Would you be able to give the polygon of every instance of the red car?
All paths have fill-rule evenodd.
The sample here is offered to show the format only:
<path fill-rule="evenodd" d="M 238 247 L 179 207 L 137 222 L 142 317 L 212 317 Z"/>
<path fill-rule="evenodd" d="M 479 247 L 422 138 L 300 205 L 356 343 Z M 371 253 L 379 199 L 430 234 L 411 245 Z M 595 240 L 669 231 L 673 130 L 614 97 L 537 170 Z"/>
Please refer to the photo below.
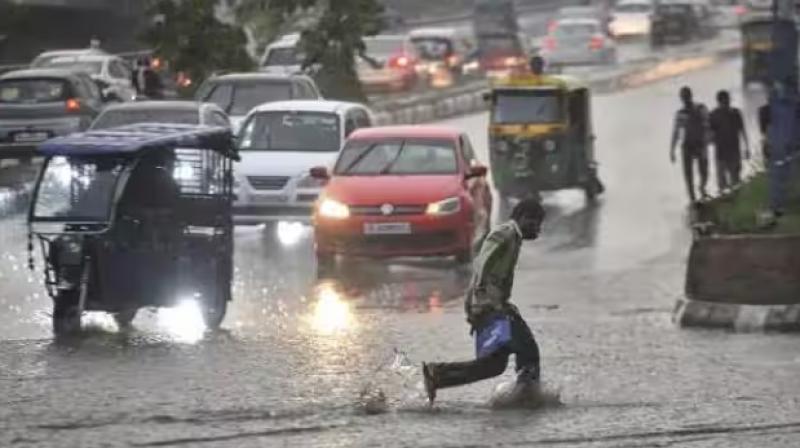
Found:
<path fill-rule="evenodd" d="M 312 176 L 328 181 L 315 207 L 314 216 L 316 251 L 319 269 L 334 267 L 337 255 L 373 257 L 439 257 L 454 256 L 459 263 L 467 263 L 490 229 L 492 202 L 490 190 L 486 180 L 487 168 L 478 163 L 468 137 L 461 131 L 449 127 L 400 126 L 360 129 L 350 136 L 339 156 L 332 173 L 322 167 L 312 168 Z"/>

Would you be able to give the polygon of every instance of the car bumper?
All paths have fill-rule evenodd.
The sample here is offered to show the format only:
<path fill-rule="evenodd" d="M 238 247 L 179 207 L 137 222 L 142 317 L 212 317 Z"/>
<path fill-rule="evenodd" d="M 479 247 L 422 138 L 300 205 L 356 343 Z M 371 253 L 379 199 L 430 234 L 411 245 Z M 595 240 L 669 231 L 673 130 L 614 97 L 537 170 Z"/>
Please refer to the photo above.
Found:
<path fill-rule="evenodd" d="M 638 36 L 650 34 L 651 26 L 649 22 L 637 22 L 612 22 L 610 29 L 612 35 L 616 37 L 625 37 Z"/>
<path fill-rule="evenodd" d="M 464 215 L 460 214 L 443 217 L 434 217 L 423 215 L 383 217 L 369 216 L 356 216 L 343 220 L 334 220 L 316 217 L 314 221 L 316 249 L 318 254 L 359 256 L 380 258 L 401 257 L 432 257 L 457 255 L 471 248 L 472 225 L 467 222 Z M 410 234 L 388 234 L 374 235 L 365 233 L 365 226 L 369 223 L 410 223 Z"/>
<path fill-rule="evenodd" d="M 589 65 L 602 64 L 608 62 L 611 56 L 611 50 L 601 50 L 599 51 L 572 54 L 556 53 L 546 57 L 547 63 L 550 65 L 562 66 L 573 65 Z"/>

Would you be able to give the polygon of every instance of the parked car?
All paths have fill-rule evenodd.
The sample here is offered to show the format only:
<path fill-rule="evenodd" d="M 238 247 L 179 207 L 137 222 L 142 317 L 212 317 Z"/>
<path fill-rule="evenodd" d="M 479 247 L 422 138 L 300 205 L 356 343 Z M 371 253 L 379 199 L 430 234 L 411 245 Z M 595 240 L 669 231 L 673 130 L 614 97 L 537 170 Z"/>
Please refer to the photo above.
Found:
<path fill-rule="evenodd" d="M 91 76 L 98 84 L 107 98 L 119 101 L 132 101 L 136 99 L 137 93 L 132 82 L 132 68 L 127 62 L 115 55 L 95 55 L 63 56 L 48 59 L 40 64 L 42 68 L 61 68 L 84 72 Z"/>
<path fill-rule="evenodd" d="M 377 36 L 364 38 L 366 48 L 364 57 L 357 58 L 357 73 L 363 89 L 368 93 L 381 93 L 407 91 L 415 87 L 420 77 L 416 69 L 418 57 L 407 37 L 400 35 L 381 35 Z"/>
<path fill-rule="evenodd" d="M 234 133 L 238 132 L 241 124 L 249 112 L 255 107 L 264 103 L 297 99 L 309 99 L 314 100 L 323 99 L 316 84 L 309 76 L 289 74 L 252 73 L 239 73 L 214 77 L 206 81 L 198 90 L 195 97 L 197 101 L 215 103 L 229 115 Z"/>
<path fill-rule="evenodd" d="M 281 221 L 310 221 L 313 204 L 316 200 L 324 182 L 310 177 L 309 168 L 320 165 L 332 165 L 347 135 L 358 129 L 372 126 L 372 112 L 365 106 L 353 103 L 333 101 L 305 101 L 273 102 L 256 107 L 245 120 L 238 138 L 241 160 L 235 167 L 237 197 L 234 204 L 234 222 L 243 225 L 274 223 Z"/>
<path fill-rule="evenodd" d="M 593 19 L 565 19 L 558 22 L 557 26 L 552 30 L 544 40 L 541 54 L 550 66 L 605 64 L 613 64 L 617 62 L 617 48 L 615 42 L 604 33 L 600 21 Z"/>
<path fill-rule="evenodd" d="M 42 68 L 48 64 L 53 59 L 63 57 L 74 57 L 98 55 L 105 55 L 109 54 L 100 49 L 88 48 L 81 49 L 66 49 L 45 51 L 32 60 L 30 67 L 33 68 Z"/>
<path fill-rule="evenodd" d="M 611 22 L 609 26 L 611 33 L 615 38 L 637 36 L 646 36 L 650 34 L 651 28 L 651 17 L 654 11 L 654 0 L 620 0 L 613 9 Z"/>
<path fill-rule="evenodd" d="M 319 268 L 323 271 L 334 268 L 337 255 L 383 258 L 404 256 L 419 257 L 455 257 L 460 264 L 468 262 L 490 229 L 491 195 L 486 178 L 487 168 L 478 162 L 469 139 L 462 131 L 447 127 L 407 126 L 361 129 L 350 136 L 332 171 L 322 166 L 312 169 L 315 178 L 328 182 L 314 210 L 316 253 Z"/>
<path fill-rule="evenodd" d="M 64 135 L 87 129 L 103 107 L 103 100 L 99 90 L 87 74 L 60 69 L 28 69 L 6 73 L 0 76 L 0 157 L 14 157 L 29 158 L 33 156 L 37 144 L 52 137 Z"/>
<path fill-rule="evenodd" d="M 283 36 L 266 47 L 260 66 L 263 71 L 281 73 L 293 74 L 302 72 L 304 58 L 304 54 L 299 50 L 298 46 L 301 37 L 300 34 L 294 33 Z"/>
<path fill-rule="evenodd" d="M 211 126 L 230 128 L 230 122 L 226 113 L 214 103 L 200 103 L 192 101 L 142 101 L 138 102 L 123 103 L 107 107 L 90 126 L 92 130 L 112 128 L 131 124 L 148 123 L 206 125 Z"/>

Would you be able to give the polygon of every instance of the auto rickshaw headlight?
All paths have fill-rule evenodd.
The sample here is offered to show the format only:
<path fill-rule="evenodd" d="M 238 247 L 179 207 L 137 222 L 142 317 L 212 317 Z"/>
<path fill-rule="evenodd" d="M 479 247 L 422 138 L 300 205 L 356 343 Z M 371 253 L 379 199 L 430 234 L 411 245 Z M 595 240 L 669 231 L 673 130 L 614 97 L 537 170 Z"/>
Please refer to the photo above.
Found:
<path fill-rule="evenodd" d="M 444 200 L 429 204 L 426 210 L 426 214 L 431 215 L 435 215 L 439 216 L 450 215 L 457 213 L 461 210 L 461 203 L 460 198 L 456 197 L 452 197 Z"/>
<path fill-rule="evenodd" d="M 347 219 L 350 215 L 350 211 L 348 206 L 340 202 L 326 198 L 321 201 L 318 207 L 318 213 L 324 217 L 334 219 Z"/>
<path fill-rule="evenodd" d="M 546 140 L 544 143 L 544 148 L 546 152 L 552 152 L 556 151 L 557 147 L 556 141 L 552 140 Z"/>
<path fill-rule="evenodd" d="M 505 153 L 509 152 L 510 148 L 510 143 L 506 140 L 502 139 L 496 141 L 493 146 L 494 146 L 495 151 L 501 153 Z"/>

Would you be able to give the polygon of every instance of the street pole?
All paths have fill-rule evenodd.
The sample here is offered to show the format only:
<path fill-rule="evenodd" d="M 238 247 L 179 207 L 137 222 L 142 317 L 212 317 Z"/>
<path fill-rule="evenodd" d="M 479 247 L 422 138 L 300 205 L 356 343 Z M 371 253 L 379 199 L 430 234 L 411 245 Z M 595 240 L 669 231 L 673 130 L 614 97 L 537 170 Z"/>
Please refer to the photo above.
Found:
<path fill-rule="evenodd" d="M 773 211 L 779 214 L 785 207 L 785 192 L 791 166 L 788 160 L 797 145 L 797 132 L 796 128 L 798 95 L 798 34 L 796 25 L 794 0 L 773 0 L 772 50 L 769 61 L 770 97 L 770 111 L 771 123 L 768 136 L 770 148 L 770 155 L 768 163 L 770 191 L 770 204 Z"/>

